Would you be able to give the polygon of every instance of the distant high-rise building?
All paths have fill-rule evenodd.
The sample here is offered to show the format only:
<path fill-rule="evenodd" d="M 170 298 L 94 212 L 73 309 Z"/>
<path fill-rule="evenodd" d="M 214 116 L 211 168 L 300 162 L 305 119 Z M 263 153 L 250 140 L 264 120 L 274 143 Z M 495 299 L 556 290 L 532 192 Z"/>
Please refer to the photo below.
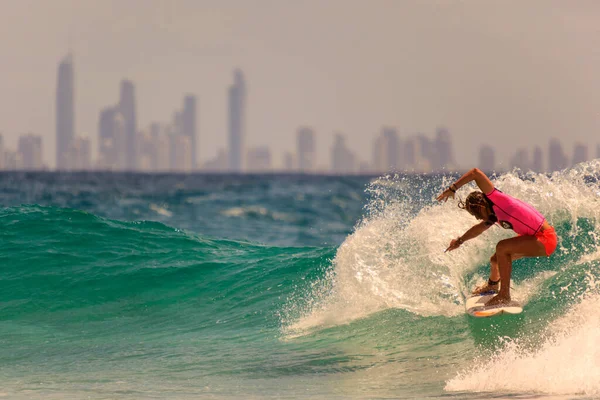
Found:
<path fill-rule="evenodd" d="M 244 77 L 241 70 L 237 69 L 234 72 L 234 83 L 229 89 L 229 124 L 228 128 L 229 134 L 229 171 L 239 173 L 243 171 L 243 148 L 245 129 L 245 117 L 246 87 Z"/>
<path fill-rule="evenodd" d="M 137 169 L 137 145 L 136 141 L 137 137 L 137 123 L 136 112 L 135 91 L 133 83 L 128 80 L 123 80 L 121 83 L 120 93 L 119 108 L 125 123 L 125 150 L 126 160 L 124 169 L 131 171 Z"/>
<path fill-rule="evenodd" d="M 59 170 L 67 170 L 71 168 L 69 157 L 71 146 L 75 133 L 74 84 L 74 75 L 72 57 L 70 54 L 63 59 L 59 65 L 58 70 L 56 97 L 56 168 Z"/>
<path fill-rule="evenodd" d="M 89 138 L 85 135 L 77 135 L 72 142 L 70 155 L 71 161 L 71 169 L 80 171 L 87 170 L 91 169 L 91 143 Z"/>
<path fill-rule="evenodd" d="M 22 158 L 20 154 L 20 153 L 12 151 L 7 150 L 6 152 L 5 150 L 5 170 L 17 170 L 23 168 L 22 163 Z"/>
<path fill-rule="evenodd" d="M 331 156 L 332 162 L 331 169 L 334 174 L 350 174 L 355 173 L 355 168 L 356 162 L 354 154 L 347 148 L 344 135 L 339 134 L 335 134 L 334 143 L 331 152 Z"/>
<path fill-rule="evenodd" d="M 6 168 L 5 161 L 5 155 L 4 140 L 2 134 L 0 134 L 0 170 L 4 170 Z"/>
<path fill-rule="evenodd" d="M 533 154 L 533 159 L 532 163 L 531 168 L 534 172 L 543 172 L 543 154 L 542 149 L 538 146 L 537 145 L 534 149 Z"/>
<path fill-rule="evenodd" d="M 409 170 L 415 172 L 427 172 L 431 170 L 431 163 L 430 158 L 426 156 L 430 150 L 430 142 L 423 134 L 417 134 L 406 138 L 403 142 L 402 146 L 403 150 L 402 155 L 404 169 L 408 171 Z"/>
<path fill-rule="evenodd" d="M 527 149 L 521 148 L 511 157 L 510 163 L 510 167 L 513 168 L 515 167 L 520 169 L 525 172 L 530 170 L 529 155 Z"/>
<path fill-rule="evenodd" d="M 170 158 L 169 138 L 167 128 L 157 123 L 151 124 L 150 131 L 151 139 L 153 143 L 155 154 L 155 171 L 168 171 L 170 166 Z"/>
<path fill-rule="evenodd" d="M 21 167 L 26 170 L 39 170 L 43 169 L 42 152 L 42 140 L 41 136 L 30 134 L 29 135 L 19 136 L 18 151 L 22 161 Z"/>
<path fill-rule="evenodd" d="M 596 147 L 596 158 L 600 158 L 600 144 L 597 144 Z"/>
<path fill-rule="evenodd" d="M 213 159 L 208 161 L 203 164 L 203 170 L 211 172 L 222 172 L 227 170 L 228 166 L 228 157 L 226 151 L 223 149 L 219 149 L 217 156 Z"/>
<path fill-rule="evenodd" d="M 112 107 L 102 110 L 100 113 L 98 125 L 98 154 L 97 167 L 100 169 L 113 169 L 114 167 L 116 157 L 115 152 L 115 148 L 114 127 L 113 129 L 115 109 Z"/>
<path fill-rule="evenodd" d="M 403 142 L 403 147 L 402 145 L 403 150 L 402 155 L 403 163 L 406 170 L 414 170 L 417 165 L 417 161 L 419 149 L 418 142 L 416 137 L 407 137 Z"/>
<path fill-rule="evenodd" d="M 418 146 L 420 154 L 420 158 L 423 159 L 424 168 L 422 169 L 425 171 L 431 171 L 435 162 L 435 158 L 437 157 L 436 149 L 432 140 L 423 134 L 418 134 L 417 136 Z"/>
<path fill-rule="evenodd" d="M 192 172 L 192 160 L 191 139 L 189 136 L 178 134 L 172 135 L 172 141 L 171 141 L 173 148 L 172 152 L 173 156 L 172 163 L 172 170 L 179 172 Z"/>
<path fill-rule="evenodd" d="M 197 113 L 196 96 L 189 95 L 184 98 L 184 105 L 181 118 L 182 118 L 182 134 L 190 139 L 191 149 L 191 156 L 192 170 L 196 169 L 198 165 L 197 154 Z"/>
<path fill-rule="evenodd" d="M 99 119 L 98 132 L 98 168 L 109 170 L 127 170 L 126 127 L 125 120 L 120 110 L 120 107 L 109 107 L 101 111 Z"/>
<path fill-rule="evenodd" d="M 297 131 L 297 148 L 298 170 L 303 173 L 308 173 L 313 172 L 315 167 L 316 151 L 314 132 L 311 128 L 303 127 Z"/>
<path fill-rule="evenodd" d="M 483 145 L 485 146 L 481 146 L 479 153 L 479 169 L 485 172 L 490 173 L 495 170 L 495 152 L 492 147 L 488 145 Z"/>
<path fill-rule="evenodd" d="M 449 131 L 445 128 L 441 127 L 436 130 L 435 147 L 436 156 L 433 161 L 432 168 L 436 171 L 446 168 L 451 168 L 455 167 L 455 165 L 452 148 L 452 144 L 451 137 Z"/>
<path fill-rule="evenodd" d="M 399 171 L 403 167 L 400 156 L 401 152 L 400 139 L 396 128 L 388 127 L 382 127 L 382 141 L 381 145 L 383 152 L 382 157 L 384 161 L 384 171 Z"/>
<path fill-rule="evenodd" d="M 251 149 L 248 152 L 247 161 L 248 159 L 248 168 L 249 172 L 256 173 L 262 173 L 271 171 L 271 154 L 269 148 L 265 146 Z"/>
<path fill-rule="evenodd" d="M 588 161 L 588 149 L 586 145 L 580 143 L 576 143 L 574 149 L 572 164 L 575 165 L 583 162 Z"/>
<path fill-rule="evenodd" d="M 558 171 L 567 168 L 568 164 L 568 160 L 559 141 L 556 139 L 551 139 L 549 145 L 549 157 L 548 168 L 549 172 Z"/>

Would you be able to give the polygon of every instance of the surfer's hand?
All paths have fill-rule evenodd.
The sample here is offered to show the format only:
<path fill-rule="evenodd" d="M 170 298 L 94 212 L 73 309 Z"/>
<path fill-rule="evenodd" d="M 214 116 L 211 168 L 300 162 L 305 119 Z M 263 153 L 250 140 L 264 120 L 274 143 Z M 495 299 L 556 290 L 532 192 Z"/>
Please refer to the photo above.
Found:
<path fill-rule="evenodd" d="M 455 249 L 459 248 L 463 241 L 459 239 L 452 239 L 449 246 L 448 247 L 445 251 L 445 252 L 454 250 Z"/>
<path fill-rule="evenodd" d="M 443 199 L 444 203 L 450 197 L 454 198 L 454 192 L 449 188 L 448 187 L 445 191 L 436 198 L 437 201 L 442 201 Z"/>

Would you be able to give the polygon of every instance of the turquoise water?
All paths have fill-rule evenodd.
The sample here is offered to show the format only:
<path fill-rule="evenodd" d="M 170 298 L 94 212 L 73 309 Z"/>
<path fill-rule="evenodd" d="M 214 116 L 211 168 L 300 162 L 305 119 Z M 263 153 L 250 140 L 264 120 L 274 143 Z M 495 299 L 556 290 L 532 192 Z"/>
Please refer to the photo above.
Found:
<path fill-rule="evenodd" d="M 130 398 L 341 398 L 508 397 L 593 398 L 600 395 L 600 320 L 598 222 L 600 214 L 600 164 L 593 162 L 551 175 L 509 173 L 493 178 L 498 188 L 536 205 L 556 228 L 561 242 L 552 258 L 518 260 L 513 265 L 513 296 L 525 305 L 523 314 L 476 320 L 463 314 L 464 299 L 472 286 L 487 278 L 488 260 L 497 242 L 511 234 L 495 227 L 451 254 L 443 254 L 448 242 L 476 222 L 452 201 L 437 205 L 433 197 L 456 176 L 433 175 L 350 177 L 8 173 L 0 174 L 0 367 L 0 395 L 9 398 Z M 464 199 L 470 188 L 458 192 Z"/>

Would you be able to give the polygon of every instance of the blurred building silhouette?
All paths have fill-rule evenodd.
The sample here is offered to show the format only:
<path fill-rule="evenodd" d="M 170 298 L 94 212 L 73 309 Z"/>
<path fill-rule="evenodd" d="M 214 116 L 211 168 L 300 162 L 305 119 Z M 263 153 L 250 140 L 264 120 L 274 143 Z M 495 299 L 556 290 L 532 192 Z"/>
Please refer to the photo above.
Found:
<path fill-rule="evenodd" d="M 30 134 L 26 135 L 19 136 L 18 146 L 18 150 L 21 160 L 20 168 L 27 170 L 39 170 L 43 169 L 42 150 L 42 140 L 41 136 Z"/>
<path fill-rule="evenodd" d="M 568 160 L 559 141 L 556 139 L 551 139 L 549 145 L 549 150 L 548 169 L 550 172 L 557 171 L 564 169 L 568 167 Z"/>
<path fill-rule="evenodd" d="M 227 152 L 223 149 L 219 149 L 216 157 L 208 161 L 203 164 L 203 171 L 210 172 L 223 172 L 227 170 L 229 165 L 228 160 Z"/>
<path fill-rule="evenodd" d="M 99 117 L 98 134 L 98 153 L 97 168 L 104 170 L 108 170 L 121 171 L 127 169 L 127 153 L 126 130 L 126 123 L 120 107 L 109 107 L 102 110 Z"/>
<path fill-rule="evenodd" d="M 2 170 L 6 169 L 5 159 L 6 159 L 4 143 L 4 139 L 2 134 L 0 134 L 0 170 Z"/>
<path fill-rule="evenodd" d="M 583 162 L 588 161 L 588 150 L 586 145 L 580 143 L 576 143 L 574 147 L 573 157 L 572 161 L 572 165 L 575 165 Z"/>
<path fill-rule="evenodd" d="M 334 138 L 334 142 L 331 151 L 331 172 L 335 174 L 352 174 L 356 172 L 356 160 L 354 155 L 348 148 L 346 144 L 345 138 L 342 134 L 336 133 Z"/>
<path fill-rule="evenodd" d="M 302 173 L 309 173 L 314 172 L 316 157 L 316 149 L 314 132 L 311 128 L 305 127 L 300 127 L 297 132 L 296 142 L 298 166 L 298 171 Z"/>
<path fill-rule="evenodd" d="M 495 171 L 495 152 L 492 147 L 488 145 L 480 146 L 479 157 L 479 168 L 485 172 L 491 172 Z"/>
<path fill-rule="evenodd" d="M 92 165 L 91 156 L 91 142 L 87 134 L 83 134 L 81 135 L 75 135 L 71 143 L 69 151 L 69 160 L 71 170 L 78 170 L 78 171 L 91 169 Z"/>
<path fill-rule="evenodd" d="M 56 168 L 59 170 L 67 170 L 71 169 L 70 160 L 70 154 L 75 133 L 74 81 L 74 72 L 72 55 L 70 54 L 63 59 L 59 65 L 58 70 L 56 94 Z"/>
<path fill-rule="evenodd" d="M 271 153 L 269 148 L 265 146 L 249 149 L 247 157 L 247 162 L 248 172 L 253 173 L 263 173 L 271 171 L 272 167 Z"/>
<path fill-rule="evenodd" d="M 184 104 L 182 114 L 182 134 L 189 138 L 191 149 L 191 169 L 194 170 L 198 167 L 197 150 L 197 112 L 196 97 L 192 95 L 187 95 L 184 99 Z"/>
<path fill-rule="evenodd" d="M 401 167 L 401 156 L 400 139 L 396 129 L 391 127 L 383 127 L 379 136 L 374 140 L 372 156 L 372 169 L 377 173 L 392 171 L 398 171 Z"/>
<path fill-rule="evenodd" d="M 229 136 L 229 150 L 228 154 L 229 162 L 229 171 L 239 173 L 243 172 L 243 152 L 245 128 L 245 115 L 246 87 L 243 72 L 239 69 L 234 70 L 234 83 L 229 89 L 229 124 L 228 128 Z"/>
<path fill-rule="evenodd" d="M 403 142 L 403 158 L 402 163 L 404 166 L 404 170 L 418 172 L 429 172 L 432 168 L 432 144 L 431 140 L 421 133 L 407 138 Z"/>
<path fill-rule="evenodd" d="M 133 171 L 137 169 L 137 121 L 136 112 L 135 91 L 133 83 L 128 80 L 123 80 L 121 84 L 119 106 L 119 110 L 124 120 L 125 130 L 125 151 L 126 157 L 124 170 Z"/>
<path fill-rule="evenodd" d="M 432 171 L 439 171 L 445 168 L 451 167 L 454 163 L 453 153 L 452 148 L 451 137 L 449 132 L 445 127 L 441 127 L 436 130 L 436 134 L 434 142 L 435 155 L 432 159 Z"/>
<path fill-rule="evenodd" d="M 172 156 L 171 163 L 171 170 L 175 172 L 191 172 L 193 167 L 192 163 L 191 138 L 185 135 L 176 133 L 171 135 Z"/>
<path fill-rule="evenodd" d="M 529 158 L 529 154 L 527 148 L 519 148 L 514 155 L 510 158 L 510 164 L 511 168 L 518 168 L 525 172 L 529 171 L 531 166 Z"/>

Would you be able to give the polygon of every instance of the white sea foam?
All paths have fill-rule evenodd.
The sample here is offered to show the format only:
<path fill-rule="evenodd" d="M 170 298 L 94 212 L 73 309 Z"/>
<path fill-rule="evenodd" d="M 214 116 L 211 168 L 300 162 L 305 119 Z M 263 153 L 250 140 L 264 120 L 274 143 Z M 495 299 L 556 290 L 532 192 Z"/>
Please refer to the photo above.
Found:
<path fill-rule="evenodd" d="M 590 289 L 583 295 L 578 303 L 569 309 L 567 313 L 551 323 L 540 337 L 541 345 L 532 351 L 529 344 L 524 345 L 522 339 L 506 340 L 502 349 L 490 359 L 473 361 L 474 366 L 463 371 L 447 382 L 445 389 L 449 391 L 504 392 L 527 392 L 553 394 L 582 394 L 596 396 L 600 395 L 600 317 L 600 296 L 597 289 L 597 284 L 591 279 Z"/>

